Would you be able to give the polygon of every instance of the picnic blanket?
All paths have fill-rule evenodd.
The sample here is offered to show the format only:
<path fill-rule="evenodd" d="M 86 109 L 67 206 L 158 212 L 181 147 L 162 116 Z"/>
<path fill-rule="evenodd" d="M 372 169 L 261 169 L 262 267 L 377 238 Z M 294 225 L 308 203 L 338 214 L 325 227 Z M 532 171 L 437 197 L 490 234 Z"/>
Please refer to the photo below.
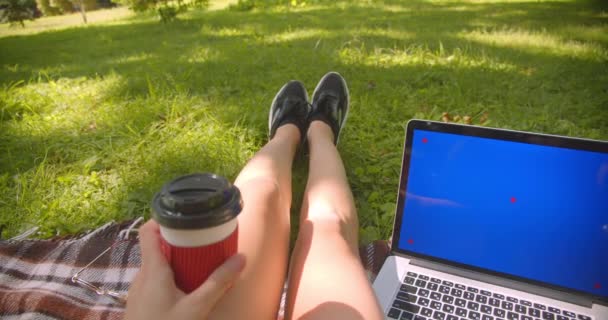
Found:
<path fill-rule="evenodd" d="M 82 271 L 78 277 L 101 289 L 125 294 L 140 265 L 140 253 L 137 238 L 124 232 L 133 225 L 133 220 L 120 223 L 110 223 L 83 235 L 45 240 L 0 240 L 0 319 L 72 319 L 76 320 L 115 319 L 123 319 L 124 304 L 106 295 L 99 295 L 93 290 L 72 281 L 72 277 L 105 251 L 97 260 Z M 376 241 L 360 248 L 361 260 L 372 282 L 390 250 L 387 241 Z M 282 319 L 284 302 L 277 317 Z"/>

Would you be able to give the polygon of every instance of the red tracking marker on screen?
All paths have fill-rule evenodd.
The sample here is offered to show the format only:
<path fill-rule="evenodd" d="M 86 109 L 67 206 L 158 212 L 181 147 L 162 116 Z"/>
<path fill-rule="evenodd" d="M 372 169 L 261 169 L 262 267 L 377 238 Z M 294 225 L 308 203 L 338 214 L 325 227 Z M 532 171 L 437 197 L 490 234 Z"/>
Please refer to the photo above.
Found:
<path fill-rule="evenodd" d="M 414 244 L 414 240 L 410 238 L 410 240 L 409 238 L 407 242 L 409 243 L 407 244 L 413 245 Z"/>
<path fill-rule="evenodd" d="M 425 137 L 426 138 L 422 138 L 422 143 L 425 143 L 425 145 L 428 141 L 429 140 Z"/>
<path fill-rule="evenodd" d="M 512 203 L 514 203 L 518 200 L 514 197 L 511 197 L 510 202 Z"/>
<path fill-rule="evenodd" d="M 601 285 L 598 281 L 598 283 L 595 283 L 594 286 L 595 289 L 601 289 Z"/>

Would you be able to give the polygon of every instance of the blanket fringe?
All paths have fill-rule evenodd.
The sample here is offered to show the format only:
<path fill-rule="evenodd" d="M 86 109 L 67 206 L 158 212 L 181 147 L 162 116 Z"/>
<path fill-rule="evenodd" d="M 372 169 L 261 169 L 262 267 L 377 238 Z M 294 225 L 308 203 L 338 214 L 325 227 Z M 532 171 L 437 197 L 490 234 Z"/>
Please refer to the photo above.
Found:
<path fill-rule="evenodd" d="M 84 234 L 79 237 L 76 238 L 79 240 L 87 240 L 92 237 L 93 237 L 97 234 L 102 232 L 110 227 L 115 224 L 115 221 L 113 220 L 99 227 L 98 228 Z"/>
<path fill-rule="evenodd" d="M 33 227 L 18 235 L 14 237 L 8 239 L 8 241 L 21 241 L 27 239 L 34 234 L 39 230 L 39 227 Z"/>

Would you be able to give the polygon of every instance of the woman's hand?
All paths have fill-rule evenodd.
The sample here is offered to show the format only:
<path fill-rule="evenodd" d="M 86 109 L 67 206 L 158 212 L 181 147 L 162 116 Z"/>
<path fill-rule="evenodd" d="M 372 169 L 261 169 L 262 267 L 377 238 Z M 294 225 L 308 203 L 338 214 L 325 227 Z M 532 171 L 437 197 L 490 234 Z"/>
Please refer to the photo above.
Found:
<path fill-rule="evenodd" d="M 196 290 L 187 295 L 175 286 L 173 273 L 160 248 L 160 233 L 158 224 L 151 219 L 139 229 L 139 233 L 142 262 L 141 268 L 130 287 L 128 294 L 125 319 L 131 320 L 142 319 L 205 319 L 219 300 L 232 285 L 244 267 L 245 263 L 244 256 L 238 254 L 232 257 L 212 273 L 208 279 Z"/>

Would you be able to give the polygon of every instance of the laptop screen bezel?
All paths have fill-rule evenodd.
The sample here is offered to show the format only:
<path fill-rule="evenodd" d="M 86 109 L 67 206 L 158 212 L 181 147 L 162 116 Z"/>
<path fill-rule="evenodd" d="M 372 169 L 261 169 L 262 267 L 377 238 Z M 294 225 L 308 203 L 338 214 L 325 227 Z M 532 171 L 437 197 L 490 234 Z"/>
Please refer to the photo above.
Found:
<path fill-rule="evenodd" d="M 462 269 L 474 271 L 493 276 L 531 284 L 584 297 L 596 302 L 604 304 L 608 303 L 608 298 L 586 292 L 547 283 L 535 280 L 503 273 L 414 252 L 398 248 L 400 241 L 400 236 L 405 198 L 414 130 L 425 130 L 435 132 L 447 133 L 525 143 L 597 152 L 608 153 L 608 142 L 586 139 L 509 130 L 458 124 L 412 119 L 407 124 L 397 202 L 392 240 L 392 254 L 403 255 L 420 258 Z"/>

